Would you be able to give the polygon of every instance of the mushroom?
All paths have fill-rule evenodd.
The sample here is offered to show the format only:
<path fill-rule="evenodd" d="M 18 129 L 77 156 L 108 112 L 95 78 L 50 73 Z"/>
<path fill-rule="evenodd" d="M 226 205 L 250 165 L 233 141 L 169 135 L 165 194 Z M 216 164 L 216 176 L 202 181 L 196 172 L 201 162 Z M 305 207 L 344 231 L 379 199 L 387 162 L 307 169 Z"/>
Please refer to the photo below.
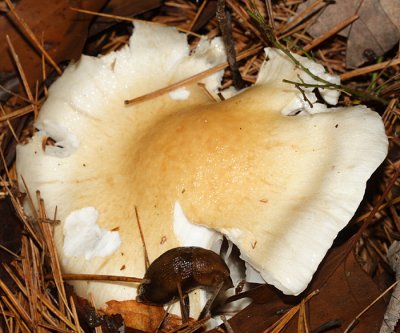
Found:
<path fill-rule="evenodd" d="M 64 272 L 141 276 L 145 274 L 142 243 L 135 215 L 136 207 L 151 262 L 171 248 L 185 246 L 215 247 L 224 235 L 240 249 L 241 257 L 246 261 L 248 274 L 274 285 L 284 293 L 295 295 L 301 293 L 306 287 L 338 232 L 348 223 L 363 197 L 367 180 L 386 156 L 388 143 L 380 116 L 364 106 L 345 107 L 331 107 L 319 102 L 312 88 L 302 87 L 302 91 L 282 79 L 311 84 L 318 83 L 279 50 L 266 48 L 266 61 L 262 67 L 255 85 L 221 102 L 214 102 L 197 84 L 189 84 L 175 91 L 138 104 L 124 106 L 124 100 L 143 95 L 222 63 L 225 57 L 221 41 L 203 39 L 191 54 L 185 36 L 174 29 L 152 24 L 136 23 L 129 45 L 117 51 L 98 58 L 83 56 L 79 62 L 70 65 L 50 89 L 35 125 L 38 130 L 26 145 L 19 145 L 17 152 L 17 170 L 31 192 L 40 190 L 49 213 L 56 209 L 61 224 L 56 226 L 54 235 Z M 92 281 L 74 283 L 78 294 L 92 293 L 98 306 L 111 299 L 122 300 L 136 298 L 136 289 L 128 285 Z M 339 82 L 338 77 L 326 73 L 323 67 L 308 59 L 294 55 L 298 61 L 316 75 L 335 83 Z M 222 75 L 221 71 L 202 81 L 211 93 L 217 92 Z M 340 92 L 320 88 L 320 94 L 330 105 L 337 102 Z M 42 147 L 42 141 L 50 136 L 56 144 Z"/>

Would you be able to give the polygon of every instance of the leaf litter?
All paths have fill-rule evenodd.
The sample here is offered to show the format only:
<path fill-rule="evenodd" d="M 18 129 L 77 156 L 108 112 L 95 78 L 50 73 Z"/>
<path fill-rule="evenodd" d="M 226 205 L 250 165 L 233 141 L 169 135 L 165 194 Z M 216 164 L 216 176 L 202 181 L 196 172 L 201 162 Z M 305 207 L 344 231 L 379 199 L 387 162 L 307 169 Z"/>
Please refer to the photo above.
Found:
<path fill-rule="evenodd" d="M 329 251 L 308 289 L 298 297 L 288 297 L 269 286 L 260 286 L 236 297 L 251 297 L 253 302 L 230 320 L 226 327 L 235 332 L 342 332 L 378 332 L 382 321 L 386 306 L 384 297 L 377 299 L 393 280 L 386 256 L 387 251 L 393 240 L 400 239 L 399 196 L 398 170 L 399 166 L 399 94 L 398 81 L 400 69 L 398 63 L 389 67 L 395 58 L 385 57 L 381 59 L 388 62 L 386 66 L 370 68 L 365 67 L 348 78 L 347 86 L 362 92 L 358 97 L 344 96 L 342 104 L 358 103 L 363 100 L 362 90 L 383 98 L 387 103 L 375 103 L 375 108 L 382 114 L 390 141 L 390 152 L 387 161 L 370 182 L 365 198 L 353 220 L 336 241 L 336 246 Z M 11 200 L 24 226 L 24 233 L 14 230 L 9 231 L 14 244 L 10 246 L 18 257 L 1 257 L 4 266 L 16 289 L 8 285 L 0 275 L 0 285 L 3 295 L 0 300 L 3 331 L 22 332 L 34 331 L 39 328 L 44 332 L 56 332 L 83 331 L 77 327 L 85 327 L 87 331 L 100 331 L 100 327 L 88 326 L 88 322 L 101 322 L 104 332 L 108 331 L 106 323 L 113 314 L 98 313 L 88 300 L 79 300 L 64 284 L 51 236 L 51 229 L 57 218 L 49 219 L 44 211 L 43 203 L 35 219 L 27 219 L 18 200 L 9 190 L 15 175 L 12 158 L 10 172 L 2 176 L 3 192 L 8 201 L 1 201 L 0 206 L 2 221 L 19 225 L 10 206 Z M 296 27 L 289 19 L 300 11 L 299 5 L 305 1 L 254 1 L 255 5 L 262 15 L 270 14 L 267 20 L 273 23 L 274 33 L 285 47 L 301 50 L 314 42 L 307 33 L 314 22 L 306 14 Z M 191 1 L 178 0 L 173 2 L 164 2 L 161 8 L 146 17 L 156 21 L 189 30 L 197 25 L 201 32 L 213 37 L 219 33 L 218 23 L 207 10 L 207 0 L 203 7 Z M 227 1 L 227 8 L 232 14 L 232 33 L 238 55 L 250 48 L 258 48 L 263 41 L 262 34 L 249 17 L 249 10 L 253 8 L 250 1 Z M 347 61 L 344 55 L 350 43 L 335 33 L 324 37 L 320 44 L 312 47 L 312 54 L 330 70 L 345 75 L 349 74 Z M 87 41 L 86 47 L 100 52 L 104 49 L 117 48 L 126 42 L 129 29 L 117 24 L 114 29 L 104 30 L 100 36 Z M 23 123 L 24 131 L 19 131 L 18 135 L 22 140 L 28 136 L 31 130 L 22 122 L 22 113 L 34 111 L 32 97 L 27 103 L 25 93 L 8 98 L 4 104 L 5 116 L 15 117 L 14 124 Z M 260 50 L 254 54 L 239 60 L 239 69 L 244 80 L 249 84 L 254 82 L 263 57 Z M 43 85 L 35 87 L 36 70 L 23 66 L 36 100 L 44 93 Z M 134 305 L 129 325 L 133 327 L 153 310 L 136 309 Z M 71 55 L 64 49 L 59 49 L 54 59 L 70 59 Z M 75 43 L 77 38 L 74 34 L 63 36 L 63 43 Z M 227 69 L 223 85 L 228 88 L 232 83 L 232 77 Z M 336 21 L 327 26 L 327 30 L 348 18 L 335 16 Z M 4 154 L 12 157 L 13 145 L 3 146 Z M 3 141 L 9 131 L 9 126 L 3 126 L 0 134 Z M 11 38 L 17 49 L 25 43 Z M 23 52 L 20 56 L 22 63 L 29 62 Z M 121 326 L 120 317 L 114 319 L 114 323 Z M 93 1 L 94 6 L 100 5 L 101 1 Z M 376 60 L 370 60 L 374 66 L 378 65 Z M 2 223 L 3 234 L 8 234 Z M 142 327 L 144 331 L 150 331 L 149 327 Z M 195 44 L 197 37 L 190 37 Z M 44 278 L 51 272 L 51 279 Z M 321 9 L 326 7 L 320 1 Z M 215 1 L 209 1 L 211 7 Z M 50 8 L 48 14 L 53 15 Z"/>
<path fill-rule="evenodd" d="M 346 57 L 346 66 L 349 68 L 355 68 L 367 62 L 374 62 L 381 56 L 391 49 L 399 42 L 400 36 L 400 9 L 398 1 L 394 0 L 358 0 L 354 1 L 336 0 L 325 7 L 312 25 L 308 28 L 307 32 L 315 38 L 325 33 L 334 26 L 351 16 L 357 14 L 358 18 L 354 23 L 340 31 L 339 35 L 347 38 Z M 315 3 L 315 0 L 308 0 L 297 9 L 301 11 Z"/>

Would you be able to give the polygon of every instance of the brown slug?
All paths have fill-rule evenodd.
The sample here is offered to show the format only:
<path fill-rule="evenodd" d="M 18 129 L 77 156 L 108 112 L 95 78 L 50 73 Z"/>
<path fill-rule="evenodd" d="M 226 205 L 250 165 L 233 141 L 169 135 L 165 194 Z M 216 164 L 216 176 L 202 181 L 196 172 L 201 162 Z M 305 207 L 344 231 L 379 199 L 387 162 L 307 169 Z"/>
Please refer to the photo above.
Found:
<path fill-rule="evenodd" d="M 139 285 L 138 292 L 137 301 L 155 305 L 163 305 L 170 302 L 175 299 L 179 298 L 179 287 L 184 295 L 194 289 L 199 288 L 214 290 L 218 288 L 226 289 L 232 286 L 229 269 L 221 257 L 215 252 L 198 247 L 177 247 L 166 252 L 159 257 L 150 265 L 145 274 L 144 278 L 149 281 Z"/>

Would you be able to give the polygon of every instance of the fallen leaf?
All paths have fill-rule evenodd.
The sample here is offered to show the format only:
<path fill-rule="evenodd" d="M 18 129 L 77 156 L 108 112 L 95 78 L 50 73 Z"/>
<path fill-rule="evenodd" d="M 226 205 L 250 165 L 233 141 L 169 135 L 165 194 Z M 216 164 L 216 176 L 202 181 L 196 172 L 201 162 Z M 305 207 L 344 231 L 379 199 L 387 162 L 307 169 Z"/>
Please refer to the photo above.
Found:
<path fill-rule="evenodd" d="M 316 21 L 307 31 L 312 37 L 317 38 L 351 16 L 358 14 L 360 18 L 342 31 L 338 34 L 347 38 L 346 63 L 347 68 L 354 68 L 359 66 L 366 62 L 371 61 L 389 51 L 400 40 L 400 8 L 398 0 L 336 0 L 335 3 L 329 4 L 323 11 Z M 314 0 L 308 0 L 298 8 L 299 13 L 316 1 Z"/>
<path fill-rule="evenodd" d="M 117 314 L 121 314 L 124 320 L 126 326 L 131 327 L 147 332 L 152 332 L 156 330 L 161 322 L 164 316 L 165 312 L 162 307 L 152 306 L 146 305 L 133 300 L 129 301 L 111 301 L 107 302 L 107 307 L 102 311 L 108 315 Z"/>
<path fill-rule="evenodd" d="M 20 0 L 15 5 L 15 11 L 27 24 L 33 32 L 37 39 L 40 41 L 43 35 L 44 47 L 57 64 L 65 60 L 77 59 L 81 54 L 86 37 L 89 23 L 91 22 L 92 17 L 71 10 L 70 7 L 74 1 L 62 0 L 47 1 L 25 0 Z M 13 45 L 20 60 L 31 89 L 35 87 L 36 81 L 41 82 L 42 76 L 42 62 L 41 53 L 38 49 L 26 36 L 26 32 L 22 30 L 15 17 L 9 10 L 7 13 L 0 16 L 0 31 L 2 31 L 0 38 L 0 76 L 3 80 L 0 83 L 4 85 L 4 77 L 9 79 L 15 76 L 16 68 L 6 41 L 6 36 L 8 35 Z M 89 0 L 82 2 L 82 8 L 97 11 L 108 1 L 104 0 Z M 51 67 L 47 66 L 47 73 Z"/>
<path fill-rule="evenodd" d="M 153 8 L 159 5 L 161 0 L 134 0 L 130 1 L 118 0 L 90 0 L 84 1 L 58 0 L 50 1 L 22 0 L 14 3 L 16 12 L 27 24 L 39 40 L 43 37 L 45 49 L 57 64 L 79 58 L 81 54 L 87 37 L 90 24 L 94 21 L 90 33 L 95 34 L 115 23 L 115 20 L 108 19 L 94 20 L 95 16 L 77 12 L 70 9 L 70 7 L 78 7 L 85 10 L 98 11 L 102 8 L 109 14 L 122 15 L 129 17 Z M 0 89 L 0 102 L 6 102 L 10 95 L 6 90 L 17 91 L 22 91 L 20 78 L 6 41 L 6 36 L 9 36 L 19 58 L 30 88 L 34 93 L 36 84 L 43 81 L 42 68 L 42 59 L 40 51 L 26 37 L 26 33 L 20 27 L 11 13 L 7 11 L 0 13 L 0 86 L 7 89 Z M 16 144 L 11 131 L 7 131 L 1 145 L 8 167 L 14 161 Z M 19 136 L 26 123 L 26 118 L 22 117 L 16 120 L 11 121 L 11 125 Z M 57 76 L 50 72 L 54 69 L 48 63 L 45 68 L 47 73 L 47 78 L 51 83 Z M 0 165 L 0 173 L 3 169 L 3 165 Z M 2 8 L 7 8 L 5 2 Z M 103 7 L 106 2 L 107 6 Z"/>
<path fill-rule="evenodd" d="M 172 330 L 181 324 L 181 319 L 174 315 L 169 315 L 165 318 L 166 313 L 163 307 L 148 305 L 143 303 L 139 303 L 134 300 L 122 301 L 117 301 L 113 300 L 106 303 L 107 305 L 105 309 L 101 309 L 103 314 L 110 315 L 120 314 L 124 320 L 125 325 L 130 328 L 132 328 L 146 332 L 155 332 L 163 320 L 162 330 L 159 332 L 167 332 Z"/>
<path fill-rule="evenodd" d="M 88 33 L 89 25 L 91 24 L 90 34 L 95 34 L 115 23 L 115 19 L 107 19 L 101 18 L 94 20 L 96 16 L 71 10 L 70 7 L 75 7 L 96 12 L 102 9 L 108 14 L 130 17 L 158 6 L 161 0 L 134 0 L 130 1 L 118 0 L 89 0 L 81 2 L 66 0 L 45 1 L 27 0 L 21 0 L 14 5 L 17 13 L 27 24 L 40 41 L 43 35 L 45 49 L 58 64 L 62 62 L 80 58 Z M 36 82 L 42 82 L 42 65 L 41 53 L 26 36 L 26 32 L 21 29 L 14 16 L 10 12 L 0 15 L 0 61 L 0 85 L 13 91 L 20 82 L 14 62 L 9 52 L 6 37 L 8 35 L 19 57 L 30 87 L 34 90 Z M 0 89 L 0 101 L 5 101 L 10 95 Z M 52 66 L 47 65 L 46 70 L 48 73 Z M 107 6 L 103 8 L 106 2 Z"/>
<path fill-rule="evenodd" d="M 338 268 L 325 285 L 321 289 L 320 294 L 312 298 L 308 304 L 309 324 L 313 330 L 332 320 L 338 319 L 342 324 L 341 327 L 328 331 L 331 332 L 343 332 L 347 327 L 355 318 L 362 311 L 380 295 L 380 291 L 371 278 L 362 270 L 352 252 Z M 381 323 L 385 309 L 385 303 L 381 300 L 362 316 L 351 332 L 354 333 L 362 333 L 367 332 L 372 333 L 379 332 Z M 297 322 L 291 322 L 287 329 L 287 333 L 297 333 Z"/>
<path fill-rule="evenodd" d="M 364 309 L 379 296 L 380 291 L 370 276 L 365 273 L 357 262 L 352 252 L 348 255 L 348 247 L 352 239 L 350 238 L 347 242 L 330 250 L 325 258 L 307 290 L 301 295 L 297 297 L 284 295 L 273 287 L 264 285 L 244 293 L 243 296 L 253 298 L 253 303 L 233 317 L 229 322 L 235 332 L 248 333 L 262 333 L 274 323 L 294 305 L 299 303 L 303 297 L 315 290 L 320 290 L 319 294 L 313 297 L 307 304 L 307 316 L 312 330 L 332 320 L 339 320 L 342 324 L 340 328 L 328 331 L 334 333 L 343 332 L 349 323 Z M 358 324 L 351 332 L 356 333 L 372 333 L 379 332 L 379 327 L 385 311 L 385 303 L 381 299 L 371 310 L 366 312 Z M 298 333 L 297 317 L 286 326 L 285 333 Z M 216 329 L 209 332 L 217 333 Z"/>

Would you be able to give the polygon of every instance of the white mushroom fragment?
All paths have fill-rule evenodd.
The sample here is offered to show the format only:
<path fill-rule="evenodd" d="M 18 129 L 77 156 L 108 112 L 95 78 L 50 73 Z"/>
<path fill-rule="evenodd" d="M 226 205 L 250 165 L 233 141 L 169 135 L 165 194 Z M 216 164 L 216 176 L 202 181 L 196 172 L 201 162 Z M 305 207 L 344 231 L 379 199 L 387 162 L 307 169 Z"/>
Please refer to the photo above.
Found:
<path fill-rule="evenodd" d="M 151 262 L 168 249 L 179 246 L 199 245 L 210 248 L 223 235 L 239 247 L 243 259 L 268 282 L 288 294 L 297 294 L 304 290 L 338 232 L 348 223 L 363 197 L 366 181 L 386 156 L 388 142 L 379 115 L 365 107 L 331 108 L 318 102 L 311 88 L 302 88 L 309 101 L 303 101 L 303 94 L 294 85 L 281 82 L 286 79 L 298 82 L 315 83 L 311 77 L 298 68 L 282 53 L 273 49 L 266 50 L 269 59 L 262 68 L 257 82 L 254 86 L 222 102 L 216 103 L 196 84 L 186 86 L 172 93 L 135 105 L 124 105 L 124 100 L 143 95 L 221 63 L 225 58 L 220 40 L 202 41 L 194 53 L 190 55 L 185 36 L 172 28 L 137 23 L 129 46 L 99 58 L 85 57 L 68 67 L 63 75 L 51 88 L 35 125 L 39 130 L 28 144 L 17 147 L 17 173 L 24 178 L 30 191 L 40 190 L 49 213 L 57 207 L 61 225 L 54 230 L 64 272 L 141 276 L 145 273 L 142 244 L 135 216 L 136 205 Z M 89 261 L 86 252 L 65 253 L 63 227 L 69 214 L 86 207 L 94 207 L 99 213 L 96 223 L 102 230 L 118 231 L 121 243 L 105 256 L 91 255 Z M 84 295 L 90 291 L 99 305 L 109 300 L 134 299 L 136 290 L 131 286 L 112 283 L 76 282 L 77 293 Z M 337 77 L 326 74 L 322 66 L 296 55 L 298 60 L 316 74 L 337 83 Z M 217 73 L 203 81 L 209 91 L 217 91 L 222 73 Z M 331 104 L 336 103 L 339 93 L 330 89 L 320 93 Z M 42 150 L 43 137 L 52 137 L 57 143 Z M 205 232 L 198 233 L 189 227 L 191 223 L 206 227 Z"/>

